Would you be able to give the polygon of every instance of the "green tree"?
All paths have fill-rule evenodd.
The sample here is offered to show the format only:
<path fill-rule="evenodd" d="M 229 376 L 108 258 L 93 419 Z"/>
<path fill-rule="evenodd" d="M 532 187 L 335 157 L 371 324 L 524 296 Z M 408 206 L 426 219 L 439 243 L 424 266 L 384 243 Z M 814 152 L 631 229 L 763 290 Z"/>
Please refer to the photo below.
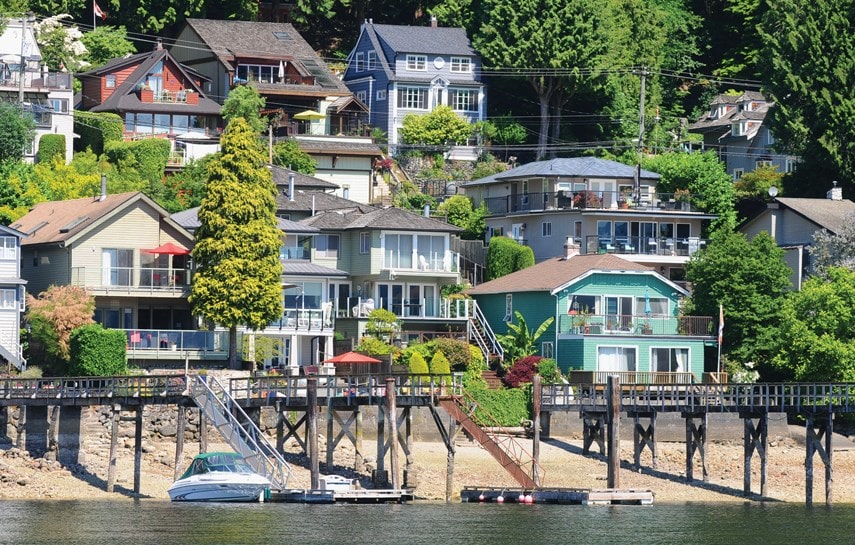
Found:
<path fill-rule="evenodd" d="M 316 170 L 316 161 L 307 153 L 300 148 L 298 142 L 294 139 L 286 139 L 288 140 L 277 142 L 273 147 L 273 164 L 287 168 L 304 174 L 311 175 L 315 174 Z"/>
<path fill-rule="evenodd" d="M 259 134 L 267 128 L 267 121 L 261 118 L 260 112 L 266 103 L 266 99 L 260 95 L 254 85 L 247 84 L 237 86 L 230 91 L 222 106 L 222 115 L 225 121 L 228 123 L 237 118 L 244 118 L 255 133 Z"/>
<path fill-rule="evenodd" d="M 790 195 L 817 195 L 824 191 L 830 180 L 844 181 L 850 190 L 855 180 L 855 125 L 851 121 L 855 113 L 855 95 L 851 91 L 855 86 L 855 34 L 851 31 L 855 22 L 855 0 L 817 0 L 809 2 L 798 0 L 771 1 L 759 28 L 763 44 L 762 64 L 764 87 L 776 104 L 768 113 L 778 151 L 800 155 L 802 160 L 795 173 L 795 191 L 787 190 Z"/>
<path fill-rule="evenodd" d="M 718 215 L 717 219 L 712 222 L 712 230 L 720 228 L 731 229 L 736 226 L 736 215 L 733 202 L 733 186 L 731 177 L 727 174 L 724 164 L 719 160 L 714 152 L 699 152 L 691 153 L 674 152 L 646 157 L 642 160 L 642 167 L 660 174 L 661 178 L 657 185 L 657 193 L 674 193 L 679 189 L 688 190 L 692 197 L 692 205 L 700 210 Z"/>
<path fill-rule="evenodd" d="M 491 280 L 525 268 L 535 264 L 533 252 L 530 247 L 521 245 L 521 244 L 509 237 L 498 236 L 490 239 L 487 255 L 487 279 Z"/>
<path fill-rule="evenodd" d="M 243 118 L 235 118 L 229 123 L 221 138 L 221 154 L 210 163 L 207 188 L 198 213 L 200 225 L 196 233 L 196 243 L 192 253 L 197 269 L 189 298 L 195 313 L 210 321 L 229 328 L 229 367 L 237 369 L 237 327 L 242 324 L 254 330 L 263 328 L 283 313 L 280 281 L 282 267 L 278 257 L 282 234 L 276 227 L 275 206 L 276 191 L 270 171 L 265 167 L 265 157 L 256 133 Z"/>
<path fill-rule="evenodd" d="M 84 34 L 74 25 L 65 26 L 63 20 L 72 18 L 69 14 L 64 13 L 46 18 L 34 24 L 33 28 L 44 63 L 53 71 L 58 71 L 63 67 L 70 71 L 77 71 L 88 66 L 86 61 L 87 51 L 85 46 L 81 39 Z"/>
<path fill-rule="evenodd" d="M 505 360 L 508 364 L 512 364 L 521 358 L 534 355 L 537 351 L 537 341 L 544 334 L 554 321 L 554 317 L 549 317 L 533 332 L 529 329 L 523 315 L 518 311 L 514 311 L 516 323 L 510 321 L 507 325 L 509 332 L 506 334 L 498 337 L 499 342 L 504 350 Z"/>
<path fill-rule="evenodd" d="M 115 26 L 103 25 L 83 34 L 81 41 L 88 52 L 86 59 L 92 67 L 100 67 L 110 60 L 127 56 L 136 52 L 135 46 L 127 37 L 127 31 L 125 26 Z"/>
<path fill-rule="evenodd" d="M 70 339 L 72 331 L 81 326 L 94 323 L 93 314 L 95 306 L 94 297 L 83 288 L 75 286 L 52 286 L 37 296 L 27 294 L 27 304 L 26 321 L 30 327 L 30 349 L 36 357 L 31 359 L 43 358 L 48 365 L 65 364 L 70 360 Z M 68 369 L 62 369 L 63 373 Z"/>
<path fill-rule="evenodd" d="M 169 212 L 173 213 L 195 207 L 201 204 L 204 193 L 208 170 L 208 165 L 216 156 L 210 155 L 197 160 L 189 160 L 182 169 L 174 174 L 166 177 L 160 182 L 161 188 L 156 194 L 150 196 Z"/>
<path fill-rule="evenodd" d="M 782 373 L 782 378 L 789 380 L 820 382 L 855 382 L 855 340 L 852 333 L 855 329 L 855 272 L 843 268 L 833 267 L 828 270 L 825 278 L 816 277 L 807 280 L 800 291 L 794 293 L 783 302 L 778 349 L 772 361 L 775 368 Z"/>
<path fill-rule="evenodd" d="M 430 370 L 427 362 L 422 354 L 418 352 L 414 352 L 409 359 L 409 372 L 412 374 L 429 374 Z"/>
<path fill-rule="evenodd" d="M 15 105 L 8 102 L 0 102 L 0 162 L 17 161 L 23 157 L 23 151 L 27 145 L 33 141 L 35 134 L 35 123 L 31 116 L 23 115 L 20 109 Z"/>
<path fill-rule="evenodd" d="M 778 171 L 775 165 L 757 167 L 755 170 L 743 175 L 740 179 L 733 183 L 734 191 L 734 196 L 736 200 L 750 200 L 766 202 L 772 199 L 769 195 L 769 188 L 774 187 L 781 189 L 784 175 Z M 778 195 L 781 195 L 780 190 Z"/>
<path fill-rule="evenodd" d="M 451 374 L 451 368 L 449 360 L 446 357 L 441 351 L 436 351 L 431 359 L 429 366 L 431 375 L 447 375 Z M 442 384 L 447 384 L 447 377 L 443 377 L 438 380 Z"/>
<path fill-rule="evenodd" d="M 462 238 L 470 240 L 483 240 L 484 233 L 486 229 L 485 217 L 489 214 L 485 204 L 476 209 L 473 208 L 471 199 L 463 195 L 455 195 L 441 202 L 437 208 L 437 212 L 441 215 L 445 215 L 449 223 L 463 229 Z"/>
<path fill-rule="evenodd" d="M 370 312 L 365 326 L 365 332 L 369 335 L 388 343 L 392 342 L 401 329 L 401 322 L 393 312 L 382 308 L 377 308 Z"/>
<path fill-rule="evenodd" d="M 768 364 L 776 343 L 780 314 L 780 306 L 790 287 L 790 270 L 783 260 L 783 251 L 765 231 L 756 236 L 749 242 L 743 234 L 726 230 L 715 232 L 706 248 L 693 255 L 687 266 L 687 278 L 693 285 L 692 295 L 685 310 L 688 315 L 718 316 L 719 304 L 723 306 L 725 318 L 722 352 L 737 363 L 757 362 L 760 372 L 769 371 Z"/>
<path fill-rule="evenodd" d="M 410 145 L 429 147 L 434 150 L 444 150 L 455 144 L 466 143 L 475 128 L 471 124 L 452 110 L 449 106 L 439 105 L 432 112 L 420 115 L 416 114 L 408 114 L 404 117 L 400 134 L 403 143 Z"/>
<path fill-rule="evenodd" d="M 71 355 L 69 372 L 70 376 L 106 376 L 126 374 L 128 369 L 126 355 L 127 339 L 124 332 L 116 329 L 105 329 L 99 324 L 89 324 L 77 328 L 72 331 L 70 338 L 70 351 Z"/>

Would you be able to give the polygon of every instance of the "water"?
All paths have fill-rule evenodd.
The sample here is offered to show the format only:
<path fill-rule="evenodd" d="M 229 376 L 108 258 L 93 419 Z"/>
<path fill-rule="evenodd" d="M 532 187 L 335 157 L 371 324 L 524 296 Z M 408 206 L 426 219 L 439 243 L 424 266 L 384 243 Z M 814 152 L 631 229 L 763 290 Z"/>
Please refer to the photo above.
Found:
<path fill-rule="evenodd" d="M 796 504 L 750 504 L 746 503 L 592 507 L 581 506 L 414 503 L 403 505 L 206 504 L 175 504 L 158 500 L 104 502 L 100 501 L 7 501 L 0 501 L 0 544 L 57 545 L 157 544 L 180 545 L 235 544 L 366 544 L 377 545 L 534 544 L 587 545 L 610 544 L 714 545 L 850 544 L 855 542 L 855 505 L 810 508 Z"/>

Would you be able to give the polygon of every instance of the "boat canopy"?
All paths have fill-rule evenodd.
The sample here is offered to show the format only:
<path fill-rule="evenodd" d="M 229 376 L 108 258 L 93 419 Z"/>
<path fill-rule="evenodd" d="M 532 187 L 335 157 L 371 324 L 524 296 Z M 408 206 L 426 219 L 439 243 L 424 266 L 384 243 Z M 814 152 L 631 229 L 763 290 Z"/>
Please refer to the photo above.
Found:
<path fill-rule="evenodd" d="M 247 462 L 239 454 L 232 452 L 210 452 L 196 455 L 190 465 L 181 477 L 183 479 L 191 476 L 213 472 L 246 473 L 252 473 L 254 472 Z"/>

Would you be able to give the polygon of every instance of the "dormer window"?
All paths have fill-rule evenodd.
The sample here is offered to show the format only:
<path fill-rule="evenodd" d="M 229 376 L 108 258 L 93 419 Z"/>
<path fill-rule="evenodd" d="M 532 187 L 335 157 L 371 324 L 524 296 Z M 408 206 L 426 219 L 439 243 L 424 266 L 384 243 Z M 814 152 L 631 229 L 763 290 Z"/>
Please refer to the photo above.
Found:
<path fill-rule="evenodd" d="M 116 75 L 114 74 L 110 74 L 105 76 L 105 88 L 107 88 L 112 89 L 116 87 Z"/>
<path fill-rule="evenodd" d="M 427 57 L 424 55 L 407 55 L 406 59 L 407 65 L 407 70 L 418 71 L 426 71 Z"/>
<path fill-rule="evenodd" d="M 451 57 L 451 72 L 456 73 L 471 73 L 471 62 L 469 58 L 461 57 Z"/>

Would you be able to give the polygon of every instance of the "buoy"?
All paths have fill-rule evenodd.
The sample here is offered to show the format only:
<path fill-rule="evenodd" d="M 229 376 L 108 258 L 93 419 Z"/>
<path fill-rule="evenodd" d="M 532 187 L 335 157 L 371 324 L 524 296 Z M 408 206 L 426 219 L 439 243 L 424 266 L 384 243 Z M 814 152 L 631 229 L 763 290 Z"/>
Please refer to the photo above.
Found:
<path fill-rule="evenodd" d="M 483 502 L 484 500 L 485 502 L 485 497 L 483 493 L 482 492 L 479 496 L 479 501 Z"/>
<path fill-rule="evenodd" d="M 523 493 L 520 493 L 519 497 L 518 495 L 518 502 L 520 503 L 524 503 L 525 501 L 525 496 Z"/>
<path fill-rule="evenodd" d="M 497 503 L 502 504 L 504 503 L 504 497 L 500 495 L 500 496 L 497 497 L 496 500 Z"/>
<path fill-rule="evenodd" d="M 534 502 L 534 500 L 533 495 L 529 494 L 525 496 L 525 503 L 528 504 L 533 504 Z"/>

